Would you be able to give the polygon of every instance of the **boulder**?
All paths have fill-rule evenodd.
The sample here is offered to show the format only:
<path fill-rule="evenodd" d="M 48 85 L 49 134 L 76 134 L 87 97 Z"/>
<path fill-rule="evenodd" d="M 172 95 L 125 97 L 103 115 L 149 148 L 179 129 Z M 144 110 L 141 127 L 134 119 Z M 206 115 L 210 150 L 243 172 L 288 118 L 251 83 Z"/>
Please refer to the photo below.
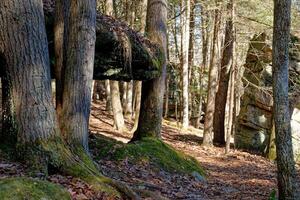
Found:
<path fill-rule="evenodd" d="M 272 86 L 272 50 L 270 44 L 271 42 L 265 33 L 262 33 L 254 36 L 250 43 L 245 65 L 244 64 L 245 71 L 243 76 L 244 92 L 241 98 L 241 109 L 238 118 L 238 122 L 236 126 L 235 143 L 236 147 L 253 151 L 257 151 L 261 153 L 266 153 L 268 146 L 273 125 L 272 112 L 273 107 Z M 299 39 L 293 36 L 290 48 L 290 60 L 291 58 L 289 73 L 290 71 L 290 87 L 289 91 L 293 114 L 291 120 L 292 132 L 295 155 L 300 154 L 300 111 L 297 105 L 299 105 L 300 89 L 300 80 L 299 76 L 300 72 L 300 54 Z"/>
<path fill-rule="evenodd" d="M 95 59 L 93 80 L 105 80 L 105 79 L 126 81 L 133 80 L 149 80 L 160 76 L 162 63 L 165 59 L 163 52 L 159 47 L 159 45 L 153 43 L 145 37 L 132 29 L 125 23 L 117 20 L 112 17 L 104 15 L 98 12 L 97 14 L 96 27 L 96 38 Z M 53 35 L 54 18 L 53 9 L 49 9 L 50 5 L 46 7 L 44 7 L 46 19 L 46 25 L 49 44 L 52 77 L 54 80 L 53 68 L 54 60 L 54 33 Z"/>

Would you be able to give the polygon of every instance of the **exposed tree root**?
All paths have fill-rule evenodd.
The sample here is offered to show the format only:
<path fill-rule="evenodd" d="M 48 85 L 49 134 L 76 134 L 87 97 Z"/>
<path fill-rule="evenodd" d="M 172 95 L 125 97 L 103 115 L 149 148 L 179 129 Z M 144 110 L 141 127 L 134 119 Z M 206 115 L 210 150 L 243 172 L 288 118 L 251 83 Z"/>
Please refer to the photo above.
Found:
<path fill-rule="evenodd" d="M 43 175 L 44 176 L 48 176 L 48 171 L 51 167 L 57 171 L 75 177 L 79 178 L 91 185 L 95 191 L 100 191 L 117 198 L 126 199 L 140 199 L 138 195 L 130 188 L 125 184 L 111 179 L 103 176 L 99 171 L 91 158 L 79 144 L 75 147 L 68 148 L 61 138 L 57 137 L 46 141 L 40 141 L 34 145 L 31 144 L 28 149 L 28 144 L 23 146 L 26 147 L 23 159 L 31 161 L 28 164 L 32 175 L 39 176 Z"/>

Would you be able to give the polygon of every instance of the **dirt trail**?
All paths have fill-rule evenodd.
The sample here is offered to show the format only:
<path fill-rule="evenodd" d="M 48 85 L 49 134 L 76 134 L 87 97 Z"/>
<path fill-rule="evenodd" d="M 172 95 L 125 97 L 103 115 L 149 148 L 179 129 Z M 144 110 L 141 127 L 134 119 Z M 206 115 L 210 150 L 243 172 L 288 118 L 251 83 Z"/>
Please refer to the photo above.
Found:
<path fill-rule="evenodd" d="M 224 148 L 212 147 L 214 148 L 204 148 L 200 146 L 202 138 L 202 131 L 193 128 L 183 131 L 177 128 L 176 122 L 164 121 L 162 135 L 164 141 L 179 150 L 196 158 L 201 164 L 208 174 L 207 180 L 200 182 L 191 176 L 182 176 L 165 173 L 161 175 L 162 172 L 153 172 L 150 165 L 147 170 L 144 166 L 131 166 L 127 163 L 117 164 L 110 161 L 101 161 L 101 165 L 108 176 L 116 178 L 135 186 L 140 181 L 145 188 L 162 194 L 162 195 L 171 199 L 208 199 L 221 200 L 226 199 L 238 200 L 236 199 L 251 200 L 268 199 L 273 190 L 276 189 L 276 168 L 275 164 L 260 156 L 236 150 L 227 155 L 224 154 Z M 91 129 L 93 133 L 98 133 L 118 140 L 126 143 L 131 137 L 131 133 L 120 133 L 113 130 L 113 124 L 112 117 L 105 113 L 104 104 L 94 104 L 93 107 L 91 122 Z M 133 124 L 127 123 L 129 129 Z M 144 185 L 150 184 L 153 188 Z M 117 170 L 118 173 L 112 172 Z"/>

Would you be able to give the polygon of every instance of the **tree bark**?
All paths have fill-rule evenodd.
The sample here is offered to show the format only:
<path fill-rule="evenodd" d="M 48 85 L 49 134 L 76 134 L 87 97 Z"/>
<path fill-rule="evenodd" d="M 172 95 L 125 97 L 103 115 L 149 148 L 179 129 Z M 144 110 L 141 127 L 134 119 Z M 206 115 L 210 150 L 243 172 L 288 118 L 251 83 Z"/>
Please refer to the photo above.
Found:
<path fill-rule="evenodd" d="M 119 88 L 119 82 L 117 81 L 110 81 L 110 85 L 111 95 L 112 104 L 114 119 L 114 126 L 117 130 L 122 131 L 125 127 L 124 119 L 123 114 L 122 104 L 121 104 Z"/>
<path fill-rule="evenodd" d="M 63 108 L 61 117 L 62 129 L 62 133 L 69 144 L 81 144 L 87 152 L 88 150 L 88 129 L 91 101 L 91 93 L 93 76 L 94 56 L 95 52 L 96 30 L 96 4 L 95 0 L 78 0 L 76 1 L 71 1 L 70 8 L 68 32 L 68 40 L 66 44 L 66 64 L 64 72 Z"/>
<path fill-rule="evenodd" d="M 134 121 L 134 125 L 131 131 L 133 133 L 137 130 L 139 118 L 140 112 L 141 99 L 142 87 L 142 82 L 140 81 L 135 81 L 134 84 L 135 90 L 134 88 L 135 94 L 135 103 L 134 103 L 135 105 L 134 118 L 135 116 Z"/>
<path fill-rule="evenodd" d="M 219 67 L 216 61 L 216 49 L 219 30 L 220 24 L 220 13 L 219 8 L 218 6 L 215 10 L 214 30 L 213 33 L 212 47 L 210 59 L 209 75 L 208 86 L 207 104 L 206 108 L 205 117 L 204 129 L 203 138 L 203 146 L 212 146 L 213 144 L 213 119 L 215 108 L 215 101 L 217 89 L 217 84 Z M 216 4 L 218 4 L 218 1 L 216 1 Z"/>
<path fill-rule="evenodd" d="M 276 145 L 278 176 L 278 182 L 279 198 L 280 200 L 289 199 L 295 200 L 300 198 L 299 194 L 297 191 L 295 164 L 293 154 L 293 149 L 291 133 L 290 114 L 289 108 L 288 89 L 289 83 L 288 79 L 289 59 L 289 43 L 290 39 L 291 13 L 291 0 L 274 0 L 274 17 L 273 40 L 273 82 L 274 110 L 274 115 L 276 138 Z"/>
<path fill-rule="evenodd" d="M 108 85 L 109 84 L 107 89 L 106 90 L 107 92 L 109 88 L 110 94 L 110 96 L 112 111 L 114 118 L 114 128 L 117 130 L 121 131 L 124 129 L 125 125 L 122 106 L 120 95 L 119 81 L 108 80 L 107 81 Z M 114 11 L 113 2 L 112 0 L 106 0 L 106 14 L 110 16 L 113 16 Z"/>
<path fill-rule="evenodd" d="M 152 41 L 158 44 L 163 53 L 164 58 L 161 65 L 162 73 L 160 77 L 152 80 L 143 82 L 142 87 L 141 112 L 140 112 L 138 129 L 134 134 L 132 141 L 140 139 L 146 137 L 151 137 L 160 138 L 161 136 L 162 117 L 163 107 L 163 99 L 165 87 L 166 67 L 167 62 L 166 57 L 167 49 L 167 28 L 166 24 L 167 18 L 167 2 L 164 0 L 148 0 L 148 3 L 146 32 L 150 39 Z"/>
<path fill-rule="evenodd" d="M 218 90 L 216 96 L 217 96 L 215 104 L 215 109 L 213 123 L 213 129 L 214 135 L 213 142 L 220 145 L 225 145 L 225 114 L 229 83 L 230 75 L 230 70 L 232 66 L 233 60 L 234 33 L 233 24 L 233 0 L 230 0 L 227 4 L 227 13 L 228 13 L 226 21 L 225 39 L 223 52 L 221 64 L 221 71 Z"/>
<path fill-rule="evenodd" d="M 14 122 L 17 126 L 17 145 L 20 151 L 19 152 L 26 163 L 33 168 L 38 168 L 45 173 L 46 170 L 47 156 L 44 151 L 40 149 L 41 147 L 40 141 L 46 141 L 55 137 L 59 137 L 59 129 L 57 125 L 55 110 L 52 101 L 50 71 L 50 64 L 48 54 L 47 38 L 42 7 L 42 1 L 31 1 L 3 0 L 0 5 L 0 51 L 6 63 L 4 70 L 7 74 L 9 85 L 8 91 L 10 92 L 13 111 L 13 118 Z M 32 23 L 26 22 L 29 18 Z"/>
<path fill-rule="evenodd" d="M 184 128 L 188 128 L 189 124 L 189 73 L 189 56 L 190 26 L 190 0 L 182 0 L 182 6 L 185 7 L 185 11 L 183 15 L 181 16 L 183 21 L 182 32 L 182 81 L 183 79 L 182 84 L 183 90 L 182 88 L 183 112 L 183 120 L 182 127 Z"/>

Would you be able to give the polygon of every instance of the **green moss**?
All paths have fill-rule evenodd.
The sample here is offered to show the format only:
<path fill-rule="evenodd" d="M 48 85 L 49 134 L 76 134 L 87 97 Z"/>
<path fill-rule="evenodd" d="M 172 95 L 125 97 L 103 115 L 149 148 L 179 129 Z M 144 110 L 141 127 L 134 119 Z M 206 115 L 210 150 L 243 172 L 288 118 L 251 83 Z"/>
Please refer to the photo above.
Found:
<path fill-rule="evenodd" d="M 96 136 L 96 139 L 92 142 L 91 147 L 97 150 L 95 155 L 98 159 L 105 158 L 111 159 L 119 161 L 126 159 L 135 162 L 149 162 L 155 166 L 171 172 L 187 173 L 190 174 L 195 171 L 202 175 L 206 175 L 204 171 L 197 160 L 190 156 L 188 156 L 181 152 L 177 151 L 173 148 L 162 141 L 157 139 L 151 138 L 144 138 L 141 140 L 133 143 L 125 144 L 111 140 L 101 136 Z"/>
<path fill-rule="evenodd" d="M 0 180 L 0 199 L 5 200 L 22 200 L 26 199 L 35 200 L 42 200 L 40 199 L 47 200 L 70 200 L 71 198 L 68 192 L 60 186 L 53 184 L 49 182 L 26 178 L 8 178 L 10 179 L 6 179 Z"/>

